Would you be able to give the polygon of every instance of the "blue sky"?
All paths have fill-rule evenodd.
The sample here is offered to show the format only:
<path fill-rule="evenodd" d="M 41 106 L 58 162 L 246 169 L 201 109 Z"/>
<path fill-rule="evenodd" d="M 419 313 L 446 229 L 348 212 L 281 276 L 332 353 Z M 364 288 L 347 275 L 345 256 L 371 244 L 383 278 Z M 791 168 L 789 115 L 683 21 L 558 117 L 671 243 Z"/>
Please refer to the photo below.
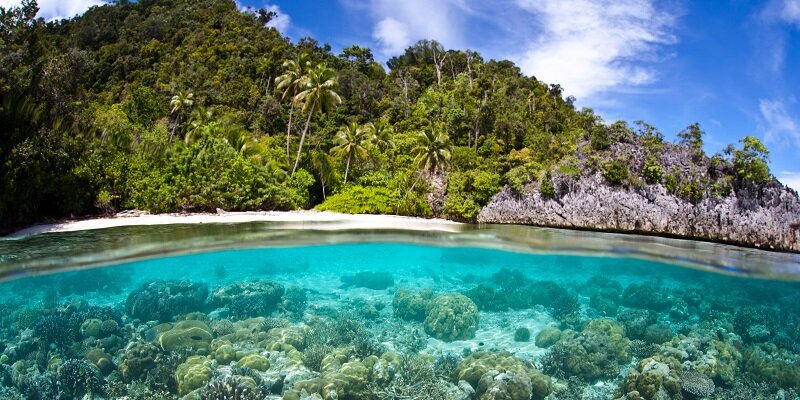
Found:
<path fill-rule="evenodd" d="M 578 106 L 591 107 L 608 121 L 642 119 L 660 128 L 669 139 L 689 123 L 700 122 L 706 133 L 706 151 L 713 153 L 749 134 L 761 138 L 771 150 L 771 171 L 784 182 L 800 191 L 800 56 L 800 0 L 725 0 L 703 1 L 672 0 L 243 0 L 245 6 L 273 8 L 281 16 L 271 24 L 294 40 L 310 35 L 338 50 L 353 44 L 372 48 L 378 60 L 386 60 L 421 38 L 436 39 L 449 48 L 478 50 L 484 58 L 511 59 L 526 73 L 549 83 L 560 83 L 567 94 L 576 96 Z M 40 0 L 41 14 L 44 18 L 69 17 L 102 0 Z M 16 1 L 0 0 L 2 6 Z"/>

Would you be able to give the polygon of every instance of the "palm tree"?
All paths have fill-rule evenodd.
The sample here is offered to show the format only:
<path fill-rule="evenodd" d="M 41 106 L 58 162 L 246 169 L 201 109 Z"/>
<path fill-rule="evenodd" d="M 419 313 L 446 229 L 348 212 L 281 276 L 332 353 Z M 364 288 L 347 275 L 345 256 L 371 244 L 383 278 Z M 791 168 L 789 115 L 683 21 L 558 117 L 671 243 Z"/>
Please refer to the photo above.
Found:
<path fill-rule="evenodd" d="M 326 152 L 314 150 L 311 155 L 312 164 L 319 174 L 323 197 L 323 200 L 326 200 L 326 184 L 333 179 L 334 172 L 330 158 Z"/>
<path fill-rule="evenodd" d="M 170 136 L 169 142 L 171 143 L 177 128 L 180 124 L 180 119 L 183 111 L 191 107 L 194 104 L 193 95 L 191 92 L 187 94 L 181 91 L 180 91 L 175 95 L 173 96 L 170 102 L 171 112 L 169 113 L 176 116 L 176 117 Z"/>
<path fill-rule="evenodd" d="M 287 166 L 290 162 L 290 138 L 293 114 L 296 103 L 294 99 L 297 94 L 301 91 L 304 78 L 307 71 L 311 69 L 311 64 L 310 59 L 307 53 L 302 53 L 297 60 L 288 60 L 283 63 L 284 73 L 275 79 L 276 89 L 281 90 L 281 100 L 291 99 L 289 118 L 287 126 L 286 154 L 287 162 Z"/>
<path fill-rule="evenodd" d="M 369 135 L 370 143 L 382 151 L 395 148 L 395 144 L 392 140 L 392 136 L 394 132 L 393 127 L 384 120 L 380 120 L 375 123 L 370 122 L 365 125 L 364 128 Z"/>
<path fill-rule="evenodd" d="M 226 142 L 239 153 L 244 157 L 251 157 L 257 154 L 256 142 L 254 142 L 251 134 L 239 126 L 231 125 L 224 127 L 223 137 Z"/>
<path fill-rule="evenodd" d="M 356 122 L 352 122 L 341 128 L 337 133 L 333 141 L 337 145 L 331 149 L 332 154 L 342 157 L 346 157 L 346 167 L 344 179 L 346 185 L 352 158 L 364 158 L 367 154 L 367 148 L 370 138 L 366 130 L 358 126 Z"/>
<path fill-rule="evenodd" d="M 310 71 L 302 80 L 302 85 L 305 89 L 295 96 L 294 101 L 303 106 L 302 110 L 308 114 L 307 120 L 302 134 L 296 158 L 292 172 L 293 175 L 298 166 L 302 149 L 310 123 L 312 117 L 315 113 L 324 112 L 333 107 L 341 103 L 341 98 L 334 90 L 337 84 L 336 72 L 328 67 L 324 64 L 320 64 Z"/>
<path fill-rule="evenodd" d="M 448 136 L 442 132 L 436 134 L 431 131 L 423 131 L 418 135 L 417 142 L 415 162 L 419 168 L 433 174 L 439 170 L 446 168 L 450 161 L 452 145 Z"/>
<path fill-rule="evenodd" d="M 189 122 L 189 128 L 184 139 L 186 144 L 188 145 L 194 142 L 200 134 L 204 127 L 211 123 L 214 113 L 214 108 L 206 108 L 202 106 L 197 106 L 192 112 Z"/>

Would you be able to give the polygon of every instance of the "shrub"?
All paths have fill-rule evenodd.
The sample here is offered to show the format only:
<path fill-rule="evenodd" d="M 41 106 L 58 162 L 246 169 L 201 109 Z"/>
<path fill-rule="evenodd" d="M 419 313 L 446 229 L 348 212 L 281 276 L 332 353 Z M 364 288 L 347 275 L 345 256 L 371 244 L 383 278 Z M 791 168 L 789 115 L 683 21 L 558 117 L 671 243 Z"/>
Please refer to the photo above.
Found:
<path fill-rule="evenodd" d="M 682 198 L 693 203 L 698 203 L 703 199 L 705 190 L 705 185 L 701 178 L 695 178 L 690 180 L 682 182 L 678 189 L 678 195 Z"/>
<path fill-rule="evenodd" d="M 739 181 L 760 184 L 766 183 L 771 180 L 771 176 L 768 165 L 769 153 L 766 147 L 762 144 L 760 140 L 752 136 L 748 136 L 740 141 L 743 145 L 742 150 L 733 150 L 733 162 L 736 175 Z"/>
<path fill-rule="evenodd" d="M 528 168 L 524 166 L 516 166 L 518 167 L 511 168 L 504 176 L 505 181 L 516 194 L 522 194 L 527 184 L 536 179 L 536 175 L 530 172 Z"/>
<path fill-rule="evenodd" d="M 383 187 L 364 187 L 356 185 L 344 187 L 341 192 L 329 197 L 326 201 L 316 207 L 318 210 L 348 213 L 355 214 L 359 213 L 370 214 L 399 214 L 421 216 L 429 216 L 433 213 L 426 201 L 415 192 L 410 192 L 404 195 Z"/>
<path fill-rule="evenodd" d="M 550 172 L 547 172 L 541 183 L 540 190 L 542 197 L 552 199 L 556 198 L 556 193 L 555 189 Z"/>
<path fill-rule="evenodd" d="M 617 186 L 621 185 L 626 182 L 629 176 L 629 172 L 628 168 L 622 161 L 618 160 L 614 160 L 605 164 L 603 167 L 603 177 L 611 184 Z"/>
<path fill-rule="evenodd" d="M 732 192 L 731 177 L 725 176 L 713 182 L 711 189 L 711 194 L 716 197 L 728 197 Z"/>
<path fill-rule="evenodd" d="M 660 162 L 656 156 L 652 155 L 646 158 L 643 164 L 642 171 L 642 175 L 645 179 L 647 183 L 652 184 L 656 184 L 660 183 L 663 177 L 664 173 L 663 168 Z"/>
<path fill-rule="evenodd" d="M 482 206 L 486 205 L 491 199 L 501 188 L 499 175 L 492 172 L 476 170 L 472 170 L 464 172 L 453 172 L 448 175 L 445 202 L 443 210 L 450 217 L 454 219 L 470 221 L 474 220 Z"/>

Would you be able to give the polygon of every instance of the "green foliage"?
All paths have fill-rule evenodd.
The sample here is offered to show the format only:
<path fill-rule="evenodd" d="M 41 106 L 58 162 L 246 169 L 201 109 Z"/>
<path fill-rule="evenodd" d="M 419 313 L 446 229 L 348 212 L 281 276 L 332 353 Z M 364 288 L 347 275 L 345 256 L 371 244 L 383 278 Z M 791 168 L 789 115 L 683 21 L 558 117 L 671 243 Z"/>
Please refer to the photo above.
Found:
<path fill-rule="evenodd" d="M 151 128 L 154 124 L 159 115 L 164 115 L 164 107 L 156 94 L 149 87 L 138 87 L 131 93 L 130 97 L 125 104 L 125 112 L 130 120 L 134 123 L 142 126 L 146 128 Z"/>
<path fill-rule="evenodd" d="M 615 160 L 606 163 L 603 167 L 603 177 L 611 184 L 617 186 L 622 185 L 628 181 L 629 175 L 629 170 L 627 166 L 623 161 L 619 160 Z"/>
<path fill-rule="evenodd" d="M 769 158 L 769 151 L 758 138 L 751 136 L 747 136 L 741 140 L 742 148 L 734 150 L 732 158 L 736 176 L 739 182 L 761 184 L 766 183 L 773 180 L 768 166 Z"/>
<path fill-rule="evenodd" d="M 548 171 L 545 175 L 541 182 L 540 191 L 543 198 L 550 199 L 555 199 L 557 196 L 554 185 L 552 179 L 551 173 Z"/>
<path fill-rule="evenodd" d="M 499 175 L 491 172 L 479 170 L 471 170 L 463 172 L 452 172 L 448 174 L 445 200 L 444 211 L 449 217 L 457 220 L 474 221 L 480 209 L 490 201 L 494 194 L 498 192 L 501 188 Z"/>
<path fill-rule="evenodd" d="M 656 184 L 660 183 L 664 175 L 664 171 L 659 159 L 655 156 L 650 155 L 644 161 L 642 169 L 642 175 L 647 183 L 652 184 Z"/>
<path fill-rule="evenodd" d="M 518 166 L 509 170 L 504 176 L 506 182 L 515 193 L 519 194 L 523 194 L 526 185 L 536 179 L 536 175 L 530 171 L 529 167 L 523 166 Z"/>
<path fill-rule="evenodd" d="M 453 146 L 450 163 L 453 168 L 460 171 L 464 171 L 478 167 L 480 163 L 480 159 L 475 148 L 463 146 Z"/>
<path fill-rule="evenodd" d="M 695 177 L 695 178 L 681 182 L 677 189 L 677 195 L 682 198 L 695 204 L 701 201 L 704 197 L 705 193 L 706 183 L 702 179 Z"/>
<path fill-rule="evenodd" d="M 665 183 L 665 187 L 669 193 L 677 194 L 679 185 L 679 178 L 677 172 L 673 171 L 666 177 Z"/>
<path fill-rule="evenodd" d="M 733 189 L 731 181 L 731 178 L 726 176 L 713 182 L 711 188 L 711 194 L 716 197 L 728 197 L 732 193 Z"/>
<path fill-rule="evenodd" d="M 703 155 L 703 139 L 704 131 L 701 130 L 699 123 L 693 123 L 683 130 L 677 134 L 678 138 L 680 139 L 680 143 L 688 147 L 694 151 L 696 155 Z"/>
<path fill-rule="evenodd" d="M 605 150 L 609 149 L 612 143 L 612 139 L 608 128 L 604 126 L 597 126 L 592 129 L 591 128 L 589 137 L 591 145 L 594 150 Z"/>
<path fill-rule="evenodd" d="M 411 211 L 410 215 L 426 216 L 431 214 L 430 207 L 422 200 L 410 194 L 410 200 L 414 202 L 408 207 L 408 199 L 404 199 L 402 195 L 384 187 L 365 187 L 353 185 L 345 187 L 341 192 L 331 196 L 324 202 L 316 207 L 318 210 L 357 214 L 397 214 L 400 210 Z"/>

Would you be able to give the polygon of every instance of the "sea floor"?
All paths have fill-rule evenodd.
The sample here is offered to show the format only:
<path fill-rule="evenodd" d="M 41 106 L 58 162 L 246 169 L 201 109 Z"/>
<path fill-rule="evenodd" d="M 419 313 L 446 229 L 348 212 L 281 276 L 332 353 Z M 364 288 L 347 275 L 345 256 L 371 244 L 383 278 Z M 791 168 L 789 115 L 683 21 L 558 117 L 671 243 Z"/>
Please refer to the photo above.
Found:
<path fill-rule="evenodd" d="M 800 382 L 800 284 L 738 278 L 634 259 L 524 254 L 472 248 L 440 247 L 383 243 L 294 247 L 230 251 L 156 259 L 103 268 L 28 278 L 0 284 L 0 398 L 7 399 L 453 399 L 797 399 Z"/>

